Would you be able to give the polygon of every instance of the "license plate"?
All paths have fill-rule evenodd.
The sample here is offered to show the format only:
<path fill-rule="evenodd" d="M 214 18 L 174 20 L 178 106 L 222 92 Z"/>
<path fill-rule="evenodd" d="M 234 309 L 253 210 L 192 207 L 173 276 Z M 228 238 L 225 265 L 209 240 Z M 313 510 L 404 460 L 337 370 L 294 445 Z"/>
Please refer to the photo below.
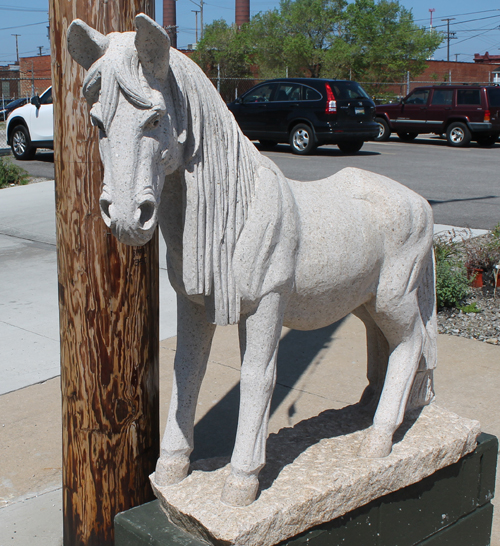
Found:
<path fill-rule="evenodd" d="M 365 114 L 365 110 L 364 107 L 355 107 L 355 114 L 357 115 L 361 115 Z"/>

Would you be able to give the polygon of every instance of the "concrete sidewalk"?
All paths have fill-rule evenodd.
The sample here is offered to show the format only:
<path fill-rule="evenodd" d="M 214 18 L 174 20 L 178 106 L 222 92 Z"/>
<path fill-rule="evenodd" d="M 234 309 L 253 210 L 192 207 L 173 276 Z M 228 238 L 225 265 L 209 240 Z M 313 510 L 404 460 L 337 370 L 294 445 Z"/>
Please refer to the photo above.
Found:
<path fill-rule="evenodd" d="M 0 459 L 2 463 L 0 498 L 4 506 L 0 511 L 0 546 L 10 544 L 24 546 L 53 546 L 62 543 L 61 472 L 61 428 L 59 379 L 54 379 L 0 396 Z M 365 386 L 366 355 L 363 324 L 351 316 L 341 322 L 318 331 L 306 333 L 284 329 L 278 359 L 278 381 L 272 405 L 270 432 L 275 432 L 285 426 L 291 426 L 328 408 L 339 408 L 357 402 Z M 500 436 L 500 416 L 496 410 L 500 397 L 500 351 L 498 347 L 472 340 L 441 335 L 438 339 L 439 363 L 436 374 L 437 403 L 463 416 L 480 420 L 484 432 Z M 229 454 L 232 448 L 236 427 L 239 384 L 239 353 L 236 327 L 225 327 L 217 331 L 197 410 L 194 459 Z M 161 342 L 161 428 L 164 427 L 172 378 L 171 374 L 176 338 L 170 338 Z M 496 519 L 491 546 L 500 546 L 500 526 Z"/>

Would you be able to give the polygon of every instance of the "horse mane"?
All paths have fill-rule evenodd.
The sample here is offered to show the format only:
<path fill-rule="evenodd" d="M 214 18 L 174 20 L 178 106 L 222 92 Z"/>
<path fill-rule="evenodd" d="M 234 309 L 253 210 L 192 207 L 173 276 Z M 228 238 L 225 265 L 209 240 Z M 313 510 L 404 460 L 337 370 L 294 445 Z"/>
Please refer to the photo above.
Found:
<path fill-rule="evenodd" d="M 170 69 L 185 106 L 187 114 L 188 133 L 185 173 L 186 194 L 183 239 L 183 282 L 188 295 L 204 294 L 208 320 L 219 325 L 233 324 L 239 322 L 240 308 L 240 299 L 235 281 L 232 262 L 235 246 L 247 217 L 248 207 L 254 195 L 256 172 L 260 164 L 258 151 L 244 135 L 216 89 L 198 66 L 186 56 L 171 48 Z"/>
<path fill-rule="evenodd" d="M 248 208 L 254 194 L 256 172 L 259 165 L 259 153 L 242 132 L 214 86 L 198 66 L 185 55 L 171 48 L 169 76 L 164 92 L 171 94 L 175 110 L 172 115 L 177 122 L 178 134 L 186 133 L 184 174 L 185 186 L 185 207 L 183 237 L 183 282 L 187 295 L 204 294 L 208 320 L 219 325 L 234 324 L 239 321 L 240 299 L 234 277 L 232 260 L 236 243 L 246 220 Z M 98 106 L 106 131 L 115 116 L 120 89 L 137 108 L 152 108 L 147 81 L 141 73 L 138 55 L 134 45 L 135 32 L 112 33 L 107 52 L 90 67 L 84 82 L 83 93 L 89 104 Z"/>

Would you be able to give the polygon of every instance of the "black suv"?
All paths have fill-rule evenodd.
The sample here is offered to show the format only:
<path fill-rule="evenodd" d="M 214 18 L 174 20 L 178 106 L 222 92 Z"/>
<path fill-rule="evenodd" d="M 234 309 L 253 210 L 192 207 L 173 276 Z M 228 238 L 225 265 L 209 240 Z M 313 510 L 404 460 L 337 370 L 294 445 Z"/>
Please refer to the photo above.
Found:
<path fill-rule="evenodd" d="M 289 142 L 293 152 L 297 154 L 308 154 L 318 146 L 325 144 L 336 144 L 343 153 L 354 153 L 360 150 L 365 141 L 374 139 L 379 133 L 378 124 L 374 122 L 375 104 L 359 84 L 351 81 L 304 78 L 286 78 L 266 81 L 256 86 L 228 105 L 245 135 L 252 140 L 259 140 L 264 147 L 271 147 L 280 142 Z"/>
<path fill-rule="evenodd" d="M 419 133 L 432 133 L 445 135 L 450 146 L 460 147 L 467 146 L 473 139 L 481 146 L 492 146 L 497 140 L 500 133 L 500 86 L 462 85 L 450 85 L 419 87 L 415 89 L 399 103 L 376 106 L 376 120 L 380 126 L 377 140 L 384 141 L 389 139 L 391 132 L 396 132 L 402 141 L 412 141 Z"/>

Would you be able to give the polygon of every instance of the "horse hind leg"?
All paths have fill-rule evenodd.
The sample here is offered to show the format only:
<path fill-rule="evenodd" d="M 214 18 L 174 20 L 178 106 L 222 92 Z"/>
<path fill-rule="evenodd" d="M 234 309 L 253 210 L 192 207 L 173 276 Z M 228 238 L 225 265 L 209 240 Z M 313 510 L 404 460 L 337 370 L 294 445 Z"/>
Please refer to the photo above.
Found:
<path fill-rule="evenodd" d="M 395 303 L 393 308 L 388 312 L 376 312 L 374 306 L 369 309 L 375 321 L 387 340 L 390 353 L 386 375 L 384 384 L 373 422 L 364 439 L 360 451 L 360 456 L 374 458 L 387 456 L 392 451 L 392 436 L 404 419 L 405 411 L 417 370 L 422 357 L 425 333 L 425 328 L 421 318 L 415 291 L 404 295 L 399 303 Z"/>
<path fill-rule="evenodd" d="M 364 323 L 366 329 L 367 347 L 367 374 L 368 384 L 363 393 L 360 400 L 360 404 L 375 411 L 381 394 L 387 369 L 389 356 L 389 345 L 384 335 L 369 312 L 364 305 L 352 312 Z"/>

